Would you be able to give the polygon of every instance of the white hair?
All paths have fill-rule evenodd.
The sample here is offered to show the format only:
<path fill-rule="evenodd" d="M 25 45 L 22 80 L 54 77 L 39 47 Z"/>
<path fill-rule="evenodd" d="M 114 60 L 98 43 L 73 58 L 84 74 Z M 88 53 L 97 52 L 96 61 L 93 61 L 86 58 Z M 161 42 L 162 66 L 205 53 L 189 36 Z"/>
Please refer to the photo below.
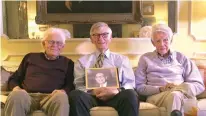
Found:
<path fill-rule="evenodd" d="M 42 41 L 44 41 L 50 36 L 48 35 L 55 34 L 59 34 L 60 35 L 62 39 L 64 44 L 65 44 L 66 36 L 64 31 L 62 30 L 64 29 L 56 28 L 52 28 L 54 27 L 47 29 L 44 34 Z"/>
<path fill-rule="evenodd" d="M 108 27 L 109 34 L 110 34 L 111 36 L 112 32 L 111 28 L 108 26 L 109 25 L 104 22 L 96 22 L 98 23 L 94 23 L 91 28 L 90 31 L 90 36 L 94 34 L 94 30 L 95 30 L 102 27 Z"/>
<path fill-rule="evenodd" d="M 167 34 L 169 38 L 168 38 L 170 42 L 172 39 L 173 33 L 170 27 L 165 24 L 156 24 L 152 26 L 152 38 L 151 38 L 153 42 L 154 34 L 157 32 L 163 32 Z"/>

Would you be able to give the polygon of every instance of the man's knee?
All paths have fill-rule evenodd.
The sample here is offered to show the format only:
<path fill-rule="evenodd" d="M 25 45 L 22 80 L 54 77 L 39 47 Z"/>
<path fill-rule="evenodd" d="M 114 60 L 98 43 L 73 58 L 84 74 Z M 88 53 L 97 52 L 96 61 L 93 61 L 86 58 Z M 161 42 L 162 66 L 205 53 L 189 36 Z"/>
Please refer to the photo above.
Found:
<path fill-rule="evenodd" d="M 69 95 L 69 99 L 70 99 L 74 100 L 79 98 L 84 94 L 86 94 L 82 91 L 78 90 L 74 90 L 70 92 Z"/>
<path fill-rule="evenodd" d="M 177 99 L 181 99 L 179 100 L 183 99 L 184 96 L 183 93 L 182 93 L 179 91 L 174 91 L 170 93 L 170 97 L 174 100 Z"/>
<path fill-rule="evenodd" d="M 134 90 L 130 89 L 126 89 L 128 90 L 124 90 L 119 93 L 119 95 L 120 99 L 129 101 L 134 102 L 134 101 L 138 101 L 138 95 L 137 94 Z"/>
<path fill-rule="evenodd" d="M 20 90 L 18 91 L 13 91 L 10 93 L 8 98 L 10 99 L 8 100 L 30 100 L 30 98 L 29 94 L 25 91 Z"/>
<path fill-rule="evenodd" d="M 63 92 L 58 92 L 58 91 L 54 93 L 53 97 L 55 102 L 57 102 L 61 104 L 63 104 L 67 103 L 68 105 L 68 98 L 67 94 Z"/>

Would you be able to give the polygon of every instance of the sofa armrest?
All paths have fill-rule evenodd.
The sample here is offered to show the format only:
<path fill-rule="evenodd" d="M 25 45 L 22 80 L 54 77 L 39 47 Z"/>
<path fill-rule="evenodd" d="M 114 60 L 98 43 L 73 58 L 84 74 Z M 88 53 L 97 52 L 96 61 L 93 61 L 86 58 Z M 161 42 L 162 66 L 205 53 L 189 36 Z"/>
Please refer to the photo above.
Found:
<path fill-rule="evenodd" d="M 0 95 L 8 96 L 11 91 L 1 91 L 1 94 Z"/>
<path fill-rule="evenodd" d="M 206 59 L 198 58 L 192 58 L 193 62 L 194 61 L 198 68 L 200 72 L 204 82 L 205 86 L 206 89 L 206 60 Z M 199 99 L 206 98 L 206 90 L 204 92 L 196 96 L 198 100 Z"/>
<path fill-rule="evenodd" d="M 199 99 L 204 99 L 205 98 L 206 100 L 206 89 L 204 92 L 196 96 L 198 100 Z"/>
<path fill-rule="evenodd" d="M 1 99 L 1 103 L 4 103 L 5 105 L 6 101 L 6 100 L 8 96 L 4 95 L 0 95 L 1 97 L 0 101 Z"/>

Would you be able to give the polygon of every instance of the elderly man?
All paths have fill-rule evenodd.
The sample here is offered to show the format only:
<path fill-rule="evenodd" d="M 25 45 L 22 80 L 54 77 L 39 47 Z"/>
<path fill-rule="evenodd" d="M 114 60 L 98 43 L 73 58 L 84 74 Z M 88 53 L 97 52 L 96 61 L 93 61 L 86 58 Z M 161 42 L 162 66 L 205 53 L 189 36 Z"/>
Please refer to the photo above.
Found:
<path fill-rule="evenodd" d="M 179 52 L 173 51 L 169 48 L 172 41 L 172 37 L 173 35 L 171 29 L 167 25 L 163 24 L 157 24 L 152 27 L 152 43 L 156 48 L 156 50 L 152 52 L 146 53 L 140 57 L 138 66 L 135 72 L 136 80 L 136 88 L 137 92 L 141 95 L 147 96 L 147 102 L 160 106 L 166 107 L 169 116 L 173 110 L 182 110 L 182 105 L 183 99 L 191 98 L 195 98 L 196 95 L 204 91 L 204 86 L 202 78 L 195 64 L 188 58 Z"/>
<path fill-rule="evenodd" d="M 40 109 L 44 111 L 49 116 L 68 116 L 69 112 L 68 95 L 70 91 L 74 89 L 73 81 L 74 79 L 73 73 L 74 63 L 73 61 L 63 56 L 60 56 L 60 52 L 64 47 L 66 38 L 64 33 L 62 29 L 54 28 L 50 28 L 45 32 L 44 37 L 42 41 L 42 44 L 45 50 L 45 53 L 30 53 L 25 56 L 22 61 L 18 69 L 10 78 L 8 82 L 8 88 L 13 91 L 9 95 L 5 105 L 5 109 L 4 110 L 5 116 L 25 116 L 32 112 L 32 111 Z"/>
<path fill-rule="evenodd" d="M 72 116 L 90 116 L 90 108 L 97 106 L 109 106 L 115 108 L 120 116 L 138 116 L 138 112 L 139 104 L 136 93 L 133 89 L 135 86 L 135 79 L 133 71 L 129 62 L 129 59 L 125 56 L 114 53 L 109 50 L 108 46 L 111 41 L 112 37 L 112 31 L 106 23 L 102 22 L 94 23 L 90 31 L 91 41 L 97 48 L 96 52 L 84 56 L 79 59 L 75 65 L 74 71 L 76 88 L 80 90 L 73 90 L 69 96 L 71 109 L 70 110 Z M 100 87 L 96 89 L 90 90 L 85 90 L 85 69 L 88 68 L 109 68 L 114 67 L 118 68 L 119 74 L 120 88 L 114 88 Z"/>

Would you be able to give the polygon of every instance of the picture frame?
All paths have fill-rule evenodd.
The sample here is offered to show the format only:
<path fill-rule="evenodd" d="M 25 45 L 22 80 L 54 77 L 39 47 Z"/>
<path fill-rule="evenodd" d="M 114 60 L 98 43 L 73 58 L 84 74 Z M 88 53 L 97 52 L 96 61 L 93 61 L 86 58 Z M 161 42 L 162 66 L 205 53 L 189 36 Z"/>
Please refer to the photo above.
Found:
<path fill-rule="evenodd" d="M 140 1 L 116 1 L 119 5 L 120 3 L 118 2 L 127 2 L 127 3 L 129 6 L 130 7 L 126 6 L 126 12 L 123 11 L 125 10 L 121 10 L 122 8 L 118 5 L 116 5 L 118 10 L 114 10 L 113 12 L 114 6 L 110 6 L 111 12 L 107 12 L 104 10 L 110 11 L 108 8 L 103 8 L 102 10 L 100 9 L 101 12 L 89 12 L 91 11 L 95 11 L 97 10 L 88 10 L 88 12 L 85 12 L 85 10 L 84 6 L 87 7 L 89 6 L 87 5 L 76 6 L 76 8 L 77 8 L 81 7 L 82 11 L 83 12 L 79 12 L 79 10 L 77 10 L 74 12 L 69 12 L 68 8 L 69 9 L 74 10 L 73 5 L 74 7 L 74 3 L 72 2 L 77 2 L 80 4 L 86 2 L 97 2 L 95 1 L 71 1 L 73 6 L 71 7 L 73 8 L 67 7 L 66 12 L 64 9 L 59 11 L 54 11 L 59 9 L 62 8 L 62 4 L 59 8 L 57 3 L 64 2 L 69 2 L 67 1 L 36 1 L 37 10 L 37 14 L 35 18 L 36 23 L 39 24 L 57 24 L 61 23 L 80 24 L 84 23 L 85 24 L 91 24 L 97 22 L 105 22 L 109 24 L 115 24 L 134 23 L 141 23 L 142 19 L 140 18 L 142 18 Z M 56 2 L 54 6 L 50 8 L 49 6 L 49 2 Z M 114 1 L 98 1 L 98 3 L 101 2 L 105 2 L 105 4 L 104 5 L 109 2 L 116 2 Z M 95 8 L 99 10 L 98 7 L 95 7 Z M 54 10 L 48 10 L 50 9 L 56 9 Z M 67 6 L 69 5 L 71 4 L 67 4 Z M 97 5 L 93 5 L 91 6 L 95 6 Z M 63 5 L 64 7 L 66 6 L 64 5 Z M 101 6 L 100 6 L 101 8 L 103 7 Z M 129 11 L 127 10 L 130 9 Z"/>
<path fill-rule="evenodd" d="M 152 2 L 143 2 L 142 5 L 142 14 L 145 15 L 154 15 L 154 3 Z"/>
<path fill-rule="evenodd" d="M 118 88 L 119 88 L 119 81 L 117 68 L 89 68 L 85 70 L 85 77 L 86 89 L 95 89 L 101 87 Z"/>

